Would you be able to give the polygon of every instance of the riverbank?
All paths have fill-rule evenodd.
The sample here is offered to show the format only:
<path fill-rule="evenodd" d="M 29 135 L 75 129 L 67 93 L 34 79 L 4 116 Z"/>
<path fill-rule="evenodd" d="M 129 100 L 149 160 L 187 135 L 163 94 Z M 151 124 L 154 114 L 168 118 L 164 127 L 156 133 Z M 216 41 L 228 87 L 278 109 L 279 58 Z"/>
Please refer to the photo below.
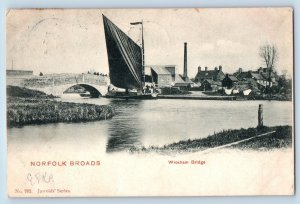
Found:
<path fill-rule="evenodd" d="M 263 100 L 268 101 L 272 100 L 277 101 L 292 101 L 292 96 L 273 95 L 270 96 L 265 94 L 260 95 L 250 94 L 249 96 L 245 96 L 242 94 L 226 95 L 220 92 L 213 92 L 193 91 L 189 91 L 188 94 L 179 94 L 181 93 L 173 94 L 162 94 L 158 95 L 159 100 L 160 99 L 181 99 L 186 100 L 190 99 L 191 100 L 236 100 L 240 101 L 253 100 Z"/>
<path fill-rule="evenodd" d="M 24 87 L 14 86 L 9 85 L 6 87 L 7 97 L 25 98 L 45 99 L 48 99 L 59 98 L 52 95 L 48 95 L 45 93 L 41 91 L 25 88 Z"/>
<path fill-rule="evenodd" d="M 277 126 L 275 127 L 251 128 L 246 129 L 234 130 L 225 130 L 221 132 L 211 135 L 205 138 L 190 140 L 186 140 L 162 146 L 162 147 L 155 146 L 145 147 L 134 147 L 129 150 L 132 153 L 148 153 L 152 152 L 165 153 L 193 152 L 202 151 L 206 151 L 211 149 L 220 147 L 229 148 L 236 148 L 245 150 L 249 149 L 256 150 L 267 150 L 279 148 L 286 148 L 292 146 L 292 126 Z"/>
<path fill-rule="evenodd" d="M 63 102 L 55 100 L 53 96 L 49 95 L 39 91 L 18 87 L 13 86 L 9 86 L 7 89 L 7 127 L 21 127 L 25 125 L 42 124 L 64 122 L 84 122 L 100 120 L 104 120 L 112 118 L 115 114 L 114 108 L 108 105 L 98 105 L 82 103 L 77 103 Z"/>
<path fill-rule="evenodd" d="M 228 100 L 233 101 L 231 100 L 236 100 L 236 97 L 234 96 L 208 96 L 210 95 L 204 96 L 199 96 L 190 94 L 188 95 L 158 95 L 158 99 L 175 99 L 192 100 Z"/>
<path fill-rule="evenodd" d="M 279 94 L 270 94 L 272 95 L 266 94 L 259 94 L 251 93 L 247 96 L 243 95 L 242 93 L 230 95 L 227 95 L 222 92 L 201 92 L 204 94 L 208 96 L 230 96 L 234 97 L 238 100 L 268 100 L 285 101 L 293 101 L 292 94 L 285 95 Z"/>

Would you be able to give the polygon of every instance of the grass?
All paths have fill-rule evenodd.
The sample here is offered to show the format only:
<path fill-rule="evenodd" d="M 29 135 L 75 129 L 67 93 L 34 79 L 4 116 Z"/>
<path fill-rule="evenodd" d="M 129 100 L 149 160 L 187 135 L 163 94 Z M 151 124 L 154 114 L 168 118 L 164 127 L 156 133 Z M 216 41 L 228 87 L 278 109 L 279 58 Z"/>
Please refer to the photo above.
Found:
<path fill-rule="evenodd" d="M 52 98 L 56 98 L 52 95 L 48 95 L 41 91 L 29 89 L 21 87 L 15 86 L 7 86 L 7 97 L 14 97 L 31 98 L 37 98 L 41 99 Z"/>
<path fill-rule="evenodd" d="M 292 146 L 292 126 L 277 126 L 275 127 L 251 128 L 246 129 L 232 130 L 225 130 L 207 137 L 199 139 L 190 139 L 162 146 L 163 147 L 151 146 L 147 148 L 145 147 L 134 147 L 129 150 L 133 153 L 144 152 L 158 152 L 162 153 L 167 152 L 193 152 L 200 151 L 228 144 L 249 138 L 271 131 L 275 131 L 274 133 L 259 138 L 255 138 L 226 148 L 231 148 L 265 150 L 277 148 L 284 148 Z"/>
<path fill-rule="evenodd" d="M 21 127 L 25 125 L 40 124 L 54 123 L 63 122 L 83 122 L 99 120 L 104 120 L 112 118 L 115 114 L 114 108 L 108 105 L 98 105 L 82 103 L 76 103 L 62 102 L 54 100 L 52 96 L 47 95 L 44 93 L 39 91 L 18 87 L 7 87 L 7 127 Z"/>
<path fill-rule="evenodd" d="M 292 127 L 290 126 L 280 126 L 273 128 L 275 129 L 275 133 L 271 134 L 272 135 L 256 138 L 251 141 L 252 140 L 247 141 L 231 146 L 231 148 L 251 149 L 260 149 L 262 150 L 267 149 L 284 148 L 291 147 L 292 145 Z"/>

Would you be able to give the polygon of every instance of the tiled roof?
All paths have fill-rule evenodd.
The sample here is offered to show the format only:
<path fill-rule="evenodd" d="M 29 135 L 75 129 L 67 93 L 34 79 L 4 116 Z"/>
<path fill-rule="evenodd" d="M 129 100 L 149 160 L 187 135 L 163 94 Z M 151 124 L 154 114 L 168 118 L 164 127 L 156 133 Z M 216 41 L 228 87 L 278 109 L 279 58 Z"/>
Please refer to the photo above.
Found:
<path fill-rule="evenodd" d="M 168 69 L 165 68 L 165 66 L 151 66 L 151 68 L 157 73 L 155 74 L 164 75 L 170 75 L 171 74 Z"/>
<path fill-rule="evenodd" d="M 185 82 L 179 74 L 176 74 L 175 77 L 175 83 L 185 83 Z"/>
<path fill-rule="evenodd" d="M 190 84 L 194 84 L 194 82 L 192 82 L 188 77 L 188 81 L 187 82 L 183 80 L 182 75 L 176 74 L 175 77 L 175 83 L 174 81 L 175 85 L 173 86 L 188 86 Z"/>
<path fill-rule="evenodd" d="M 254 79 L 259 80 L 268 79 L 269 77 L 269 72 L 263 72 L 259 73 L 258 71 L 245 71 L 247 72 L 243 72 L 239 73 L 239 72 L 234 73 L 234 77 L 235 76 L 240 80 L 246 79 L 249 78 L 256 78 Z M 273 72 L 271 72 L 271 78 L 274 78 L 274 76 L 277 80 L 278 76 Z M 267 68 L 262 68 L 265 69 Z"/>
<path fill-rule="evenodd" d="M 263 80 L 264 78 L 261 74 L 257 73 L 252 73 L 252 77 L 258 80 Z"/>
<path fill-rule="evenodd" d="M 233 75 L 228 75 L 229 78 L 234 82 L 240 81 L 237 79 L 238 78 Z"/>
<path fill-rule="evenodd" d="M 222 86 L 222 82 L 216 81 L 214 81 L 210 79 L 206 79 L 206 80 L 202 82 L 205 83 L 203 82 L 207 81 L 209 84 L 214 85 Z"/>
<path fill-rule="evenodd" d="M 195 78 L 205 79 L 209 79 L 216 78 L 220 71 L 221 70 L 208 70 L 206 71 L 202 71 L 198 72 Z"/>
<path fill-rule="evenodd" d="M 266 79 L 270 78 L 269 77 L 269 72 L 264 72 L 260 74 Z M 275 74 L 272 72 L 271 73 L 271 78 L 275 78 L 274 77 L 276 78 Z"/>
<path fill-rule="evenodd" d="M 252 78 L 252 73 L 248 71 L 246 72 L 236 73 L 235 77 L 236 76 L 239 80 L 242 80 L 248 78 Z"/>

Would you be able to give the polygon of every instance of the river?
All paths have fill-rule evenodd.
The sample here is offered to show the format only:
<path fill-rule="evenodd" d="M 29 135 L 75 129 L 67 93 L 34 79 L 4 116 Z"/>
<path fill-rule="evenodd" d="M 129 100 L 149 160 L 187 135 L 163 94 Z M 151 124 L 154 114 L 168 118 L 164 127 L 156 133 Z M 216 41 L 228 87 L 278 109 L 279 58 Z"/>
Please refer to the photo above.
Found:
<path fill-rule="evenodd" d="M 161 146 L 182 140 L 207 137 L 210 134 L 224 130 L 254 127 L 257 125 L 257 110 L 259 104 L 263 104 L 264 125 L 268 126 L 283 125 L 292 125 L 292 102 L 284 101 L 234 101 L 178 100 L 167 99 L 155 100 L 119 100 L 113 99 L 99 98 L 97 99 L 62 99 L 62 101 L 99 104 L 100 105 L 109 104 L 115 107 L 116 111 L 116 115 L 111 119 L 104 121 L 100 121 L 81 123 L 64 123 L 40 125 L 32 125 L 19 128 L 11 128 L 7 130 L 9 145 L 13 145 L 17 148 L 42 150 L 43 151 L 60 148 L 76 150 L 77 149 L 91 151 L 95 148 L 104 153 L 117 152 L 125 150 L 133 146 Z"/>

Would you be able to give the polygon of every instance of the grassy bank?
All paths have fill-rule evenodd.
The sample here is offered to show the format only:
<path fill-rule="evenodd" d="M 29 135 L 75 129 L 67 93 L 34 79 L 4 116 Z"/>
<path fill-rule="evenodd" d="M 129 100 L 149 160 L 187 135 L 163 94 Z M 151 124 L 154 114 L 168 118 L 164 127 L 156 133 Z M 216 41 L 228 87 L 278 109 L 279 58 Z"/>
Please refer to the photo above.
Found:
<path fill-rule="evenodd" d="M 111 118 L 115 114 L 114 110 L 111 106 L 105 105 L 99 105 L 80 103 L 75 103 L 63 102 L 57 101 L 52 99 L 53 97 L 38 91 L 17 87 L 7 87 L 7 127 L 21 127 L 25 125 L 36 124 L 42 124 L 62 122 L 83 122 L 99 120 L 105 120 Z"/>
<path fill-rule="evenodd" d="M 243 93 L 235 94 L 230 95 L 232 96 L 236 96 L 238 100 L 268 100 L 285 101 L 292 101 L 292 95 L 290 94 L 285 95 L 281 94 L 270 94 L 272 95 L 266 94 L 259 94 L 251 92 L 248 96 L 244 96 Z M 210 92 L 206 91 L 208 92 L 203 92 L 204 94 L 212 96 L 228 96 L 222 91 L 214 92 Z"/>
<path fill-rule="evenodd" d="M 7 97 L 11 97 L 26 98 L 44 99 L 46 99 L 57 98 L 52 95 L 48 95 L 45 93 L 41 91 L 31 89 L 23 88 L 25 87 L 11 86 L 7 86 L 6 93 L 7 91 Z"/>
<path fill-rule="evenodd" d="M 192 152 L 201 151 L 217 147 L 239 141 L 272 131 L 276 131 L 274 133 L 257 138 L 250 139 L 250 140 L 233 145 L 225 148 L 253 149 L 254 150 L 265 150 L 277 148 L 284 148 L 292 146 L 292 126 L 277 126 L 275 127 L 264 127 L 259 129 L 255 128 L 242 129 L 238 130 L 228 130 L 217 133 L 212 135 L 205 138 L 190 140 L 181 141 L 163 146 L 164 147 L 151 146 L 147 148 L 145 147 L 137 148 L 139 147 L 134 147 L 129 150 L 133 153 L 138 152 L 162 152 L 160 153 L 169 152 Z"/>

